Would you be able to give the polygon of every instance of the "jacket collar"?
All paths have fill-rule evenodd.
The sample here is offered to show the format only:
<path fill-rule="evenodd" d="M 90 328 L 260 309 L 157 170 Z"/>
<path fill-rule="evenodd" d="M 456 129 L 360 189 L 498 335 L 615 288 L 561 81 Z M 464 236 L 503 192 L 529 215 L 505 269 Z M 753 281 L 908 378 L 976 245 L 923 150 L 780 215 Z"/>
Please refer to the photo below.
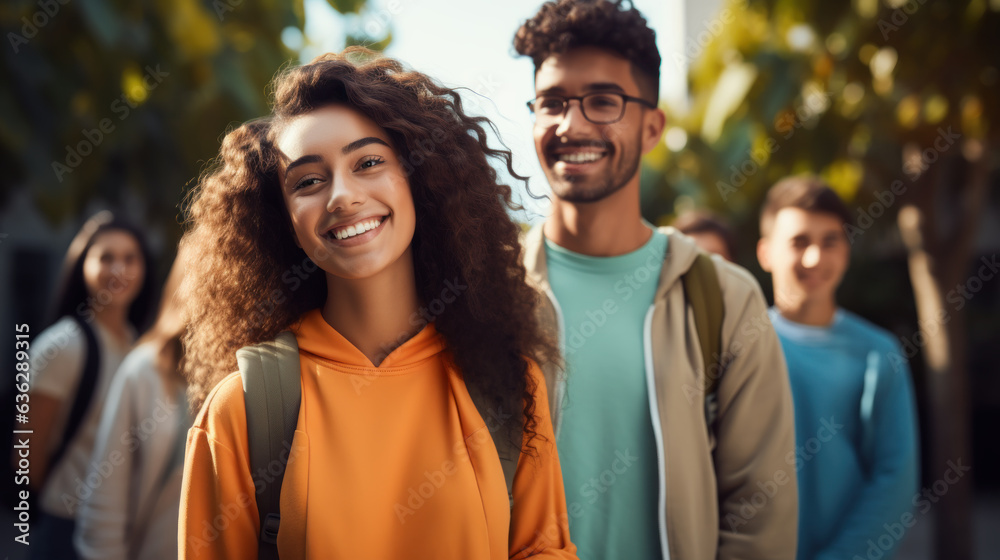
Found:
<path fill-rule="evenodd" d="M 697 256 L 699 250 L 693 241 L 671 226 L 657 228 L 658 231 L 668 236 L 667 254 L 660 275 L 654 301 L 663 299 L 680 278 L 691 266 Z M 537 289 L 549 292 L 551 288 L 547 278 L 547 266 L 545 255 L 543 224 L 536 224 L 525 234 L 522 241 L 523 261 L 527 271 L 527 281 Z"/>
<path fill-rule="evenodd" d="M 544 222 L 532 227 L 522 238 L 523 263 L 526 269 L 526 280 L 538 290 L 545 292 L 551 291 L 551 287 L 548 281 L 547 265 L 545 255 L 543 228 Z"/>

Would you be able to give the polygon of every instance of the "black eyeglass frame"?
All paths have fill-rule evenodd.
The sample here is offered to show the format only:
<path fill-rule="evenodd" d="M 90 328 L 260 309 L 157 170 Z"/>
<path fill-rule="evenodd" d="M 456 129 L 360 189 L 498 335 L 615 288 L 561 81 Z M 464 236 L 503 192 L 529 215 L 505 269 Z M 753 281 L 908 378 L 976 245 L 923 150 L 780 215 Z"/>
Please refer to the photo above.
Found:
<path fill-rule="evenodd" d="M 527 101 L 527 106 L 532 115 L 537 115 L 533 104 L 541 97 L 549 97 L 562 99 L 562 109 L 558 116 L 563 117 L 568 109 L 570 100 L 579 100 L 581 113 L 587 121 L 596 124 L 612 124 L 618 122 L 623 118 L 627 108 L 627 102 L 634 102 L 650 109 L 657 109 L 656 105 L 644 99 L 627 95 L 619 92 L 599 92 L 588 93 L 582 96 L 565 96 L 554 94 L 547 94 Z M 598 95 L 614 95 L 623 99 L 621 114 L 615 119 L 610 121 L 595 121 L 588 116 L 584 107 L 584 98 Z"/>

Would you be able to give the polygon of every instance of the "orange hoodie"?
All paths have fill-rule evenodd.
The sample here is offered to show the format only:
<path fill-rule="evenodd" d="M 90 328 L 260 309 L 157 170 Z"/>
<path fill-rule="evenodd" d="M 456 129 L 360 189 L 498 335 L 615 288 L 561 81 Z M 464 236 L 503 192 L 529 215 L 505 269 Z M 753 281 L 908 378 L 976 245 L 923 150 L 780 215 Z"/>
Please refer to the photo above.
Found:
<path fill-rule="evenodd" d="M 537 422 L 536 457 L 522 454 L 515 477 L 513 513 L 510 508 L 500 462 L 487 427 L 467 391 L 461 375 L 444 364 L 445 339 L 430 324 L 386 357 L 378 367 L 329 325 L 317 309 L 302 316 L 296 335 L 300 350 L 302 395 L 298 421 L 280 496 L 281 518 L 278 546 L 282 559 L 301 558 L 478 560 L 516 558 L 577 558 L 569 538 L 564 490 L 550 421 L 544 379 L 532 361 Z M 241 379 L 235 372 L 224 379 L 209 396 L 188 435 L 180 515 L 179 548 L 182 558 L 256 558 L 259 524 L 249 463 L 246 421 Z"/>

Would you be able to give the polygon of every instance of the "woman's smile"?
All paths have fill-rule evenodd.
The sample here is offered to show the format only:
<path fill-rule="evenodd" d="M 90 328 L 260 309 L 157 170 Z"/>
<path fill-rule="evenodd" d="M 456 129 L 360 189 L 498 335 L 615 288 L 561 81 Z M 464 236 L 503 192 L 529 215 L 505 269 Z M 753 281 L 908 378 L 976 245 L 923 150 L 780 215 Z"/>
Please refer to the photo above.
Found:
<path fill-rule="evenodd" d="M 386 215 L 355 221 L 348 225 L 335 227 L 327 231 L 323 237 L 327 239 L 331 245 L 338 247 L 352 247 L 364 244 L 372 240 L 381 233 L 390 216 Z"/>

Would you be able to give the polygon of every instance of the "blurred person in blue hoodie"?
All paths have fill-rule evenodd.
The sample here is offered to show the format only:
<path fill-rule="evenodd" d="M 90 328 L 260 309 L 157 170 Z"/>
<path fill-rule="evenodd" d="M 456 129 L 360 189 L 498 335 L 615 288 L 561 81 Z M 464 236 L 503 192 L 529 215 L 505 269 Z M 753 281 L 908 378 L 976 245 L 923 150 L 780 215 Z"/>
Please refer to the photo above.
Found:
<path fill-rule="evenodd" d="M 768 311 L 786 357 L 795 408 L 796 452 L 786 460 L 796 468 L 799 490 L 798 560 L 848 560 L 856 558 L 892 559 L 906 529 L 916 522 L 911 510 L 918 483 L 918 432 L 911 373 L 895 336 L 837 305 L 836 291 L 848 267 L 851 249 L 845 226 L 851 223 L 851 213 L 835 192 L 816 177 L 799 176 L 782 179 L 770 189 L 762 209 L 757 254 L 761 267 L 772 275 L 776 304 Z"/>

